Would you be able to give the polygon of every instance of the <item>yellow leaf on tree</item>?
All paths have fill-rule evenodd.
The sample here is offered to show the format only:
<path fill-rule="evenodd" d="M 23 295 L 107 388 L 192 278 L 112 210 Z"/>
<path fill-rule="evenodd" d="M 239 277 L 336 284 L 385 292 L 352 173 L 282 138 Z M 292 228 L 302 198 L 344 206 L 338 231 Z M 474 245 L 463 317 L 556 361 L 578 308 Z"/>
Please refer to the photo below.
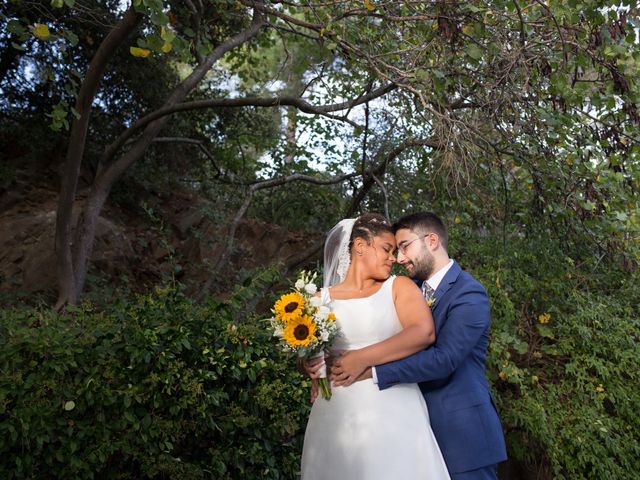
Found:
<path fill-rule="evenodd" d="M 42 40 L 46 39 L 50 36 L 50 32 L 48 26 L 44 24 L 38 23 L 36 23 L 32 28 L 32 32 L 34 36 Z"/>
<path fill-rule="evenodd" d="M 136 47 L 130 47 L 130 53 L 135 57 L 146 58 L 150 55 L 151 51 L 147 49 Z"/>
<path fill-rule="evenodd" d="M 175 35 L 171 29 L 168 29 L 164 27 L 161 27 L 161 38 L 166 42 L 167 42 L 171 43 L 175 37 Z"/>
<path fill-rule="evenodd" d="M 162 51 L 165 53 L 169 53 L 172 49 L 172 44 L 169 42 L 165 42 L 162 48 Z"/>
<path fill-rule="evenodd" d="M 371 11 L 375 10 L 376 6 L 369 0 L 364 0 L 364 5 L 367 10 Z"/>

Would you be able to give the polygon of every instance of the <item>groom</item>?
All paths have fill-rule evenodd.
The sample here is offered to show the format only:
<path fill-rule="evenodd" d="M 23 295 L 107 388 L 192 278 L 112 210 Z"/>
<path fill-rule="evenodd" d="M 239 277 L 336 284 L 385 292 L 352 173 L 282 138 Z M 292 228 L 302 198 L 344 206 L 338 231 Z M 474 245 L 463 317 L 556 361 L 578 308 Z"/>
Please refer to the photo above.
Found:
<path fill-rule="evenodd" d="M 485 374 L 485 361 L 490 329 L 490 309 L 488 296 L 482 285 L 447 255 L 448 236 L 445 226 L 434 213 L 422 212 L 404 217 L 394 224 L 398 254 L 397 259 L 420 284 L 424 296 L 431 305 L 436 331 L 436 343 L 430 347 L 404 359 L 377 366 L 364 373 L 360 378 L 372 377 L 381 391 L 398 383 L 419 383 L 428 407 L 432 429 L 453 480 L 473 480 L 496 479 L 498 463 L 507 459 L 503 433 L 498 415 Z M 338 385 L 351 374 L 343 370 L 340 359 L 333 362 L 332 377 Z"/>

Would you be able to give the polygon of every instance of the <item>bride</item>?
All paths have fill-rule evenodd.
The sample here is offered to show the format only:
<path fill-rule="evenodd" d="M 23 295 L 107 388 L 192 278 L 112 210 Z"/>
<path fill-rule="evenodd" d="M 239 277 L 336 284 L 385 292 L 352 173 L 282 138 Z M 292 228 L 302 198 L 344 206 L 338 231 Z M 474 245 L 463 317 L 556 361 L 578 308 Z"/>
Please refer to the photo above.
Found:
<path fill-rule="evenodd" d="M 330 401 L 319 396 L 314 402 L 306 429 L 302 458 L 302 480 L 376 480 L 399 479 L 432 480 L 449 479 L 447 469 L 430 426 L 426 404 L 417 384 L 400 384 L 381 391 L 369 377 L 346 387 L 333 387 Z M 409 278 L 389 276 L 394 260 L 395 238 L 390 225 L 382 215 L 366 214 L 356 219 L 343 220 L 330 231 L 325 242 L 325 282 L 320 294 L 335 314 L 342 332 L 332 348 L 335 352 L 354 349 L 360 363 L 365 367 L 400 359 L 423 349 L 435 341 L 433 318 L 419 289 Z"/>

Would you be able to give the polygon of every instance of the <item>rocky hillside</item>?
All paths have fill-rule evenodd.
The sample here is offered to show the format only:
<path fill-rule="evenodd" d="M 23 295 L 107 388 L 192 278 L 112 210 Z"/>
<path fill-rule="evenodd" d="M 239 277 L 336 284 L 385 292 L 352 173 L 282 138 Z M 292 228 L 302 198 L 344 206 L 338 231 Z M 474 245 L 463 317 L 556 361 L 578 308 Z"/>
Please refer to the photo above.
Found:
<path fill-rule="evenodd" d="M 212 276 L 211 268 L 222 251 L 229 226 L 214 222 L 206 213 L 215 210 L 217 217 L 225 207 L 214 205 L 190 192 L 153 193 L 142 191 L 138 202 L 146 207 L 126 208 L 110 202 L 103 211 L 99 223 L 87 288 L 88 295 L 121 289 L 141 291 L 173 277 L 187 286 L 187 292 L 195 296 Z M 19 169 L 10 182 L 0 192 L 0 292 L 5 297 L 17 294 L 29 299 L 36 298 L 49 302 L 55 299 L 56 289 L 54 234 L 58 192 L 50 174 L 38 175 Z M 279 226 L 246 219 L 239 225 L 232 254 L 210 285 L 212 294 L 222 294 L 254 268 L 274 261 L 284 261 L 312 244 L 317 238 L 297 232 L 291 232 Z"/>

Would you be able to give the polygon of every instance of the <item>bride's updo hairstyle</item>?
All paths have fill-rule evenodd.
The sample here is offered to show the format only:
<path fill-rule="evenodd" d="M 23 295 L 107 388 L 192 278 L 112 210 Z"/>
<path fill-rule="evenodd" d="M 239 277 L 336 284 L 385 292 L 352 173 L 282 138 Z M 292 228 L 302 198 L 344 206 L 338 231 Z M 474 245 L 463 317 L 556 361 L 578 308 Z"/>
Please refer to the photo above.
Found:
<path fill-rule="evenodd" d="M 361 238 L 365 240 L 367 244 L 371 244 L 373 238 L 385 232 L 393 234 L 393 229 L 389 221 L 382 215 L 374 213 L 366 213 L 357 218 L 354 224 L 349 241 L 349 253 L 352 249 L 354 240 L 357 238 Z"/>
<path fill-rule="evenodd" d="M 351 218 L 342 220 L 329 231 L 325 241 L 323 275 L 323 285 L 326 289 L 345 280 L 351 260 L 351 255 L 354 239 L 362 238 L 367 244 L 371 244 L 374 238 L 385 232 L 393 233 L 392 226 L 383 215 L 376 214 L 365 214 L 356 219 Z"/>

